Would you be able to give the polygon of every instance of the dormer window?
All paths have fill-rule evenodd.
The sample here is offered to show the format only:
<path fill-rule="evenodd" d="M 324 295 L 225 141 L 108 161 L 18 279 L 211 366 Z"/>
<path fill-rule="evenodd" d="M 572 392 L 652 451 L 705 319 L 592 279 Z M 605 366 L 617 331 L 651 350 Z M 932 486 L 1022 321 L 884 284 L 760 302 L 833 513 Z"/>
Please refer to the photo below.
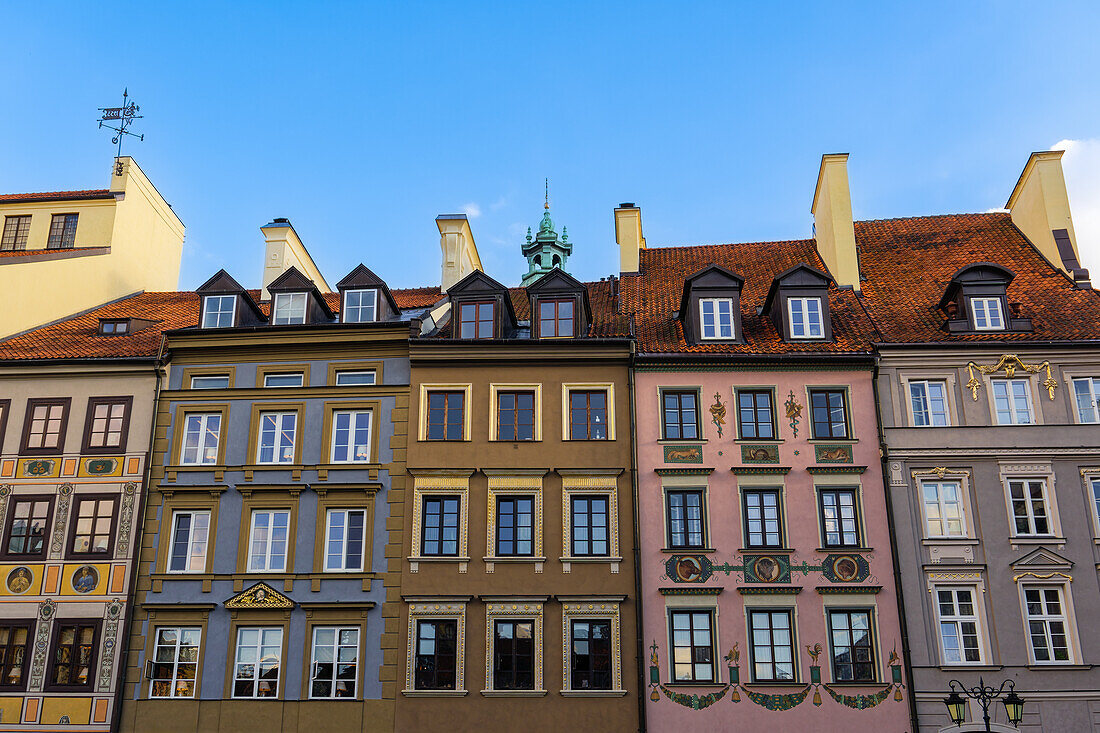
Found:
<path fill-rule="evenodd" d="M 101 319 L 99 326 L 99 334 L 111 336 L 118 335 L 124 335 L 129 332 L 129 319 Z"/>
<path fill-rule="evenodd" d="M 1008 290 L 1015 276 L 1013 272 L 995 263 L 983 262 L 962 268 L 954 274 L 941 299 L 938 306 L 946 316 L 944 327 L 948 332 L 979 333 L 1002 331 L 1033 331 L 1033 323 L 1024 311 L 1020 302 L 1010 302 Z"/>
<path fill-rule="evenodd" d="M 1004 322 L 1001 298 L 995 297 L 990 298 L 984 297 L 970 297 L 969 301 L 975 330 L 1004 330 Z"/>
<path fill-rule="evenodd" d="M 539 300 L 539 318 L 538 333 L 540 338 L 570 338 L 574 336 L 574 299 L 557 299 Z"/>
<path fill-rule="evenodd" d="M 789 297 L 787 299 L 790 333 L 791 339 L 819 339 L 824 337 L 821 303 L 821 299 L 817 297 Z"/>
<path fill-rule="evenodd" d="M 307 293 L 277 293 L 274 298 L 272 316 L 272 325 L 295 325 L 304 324 L 306 320 Z"/>
<path fill-rule="evenodd" d="M 377 289 L 358 289 L 356 290 L 345 290 L 343 296 L 342 321 L 346 323 L 360 323 L 373 322 L 377 320 Z"/>
<path fill-rule="evenodd" d="M 728 340 L 735 338 L 734 315 L 734 302 L 732 298 L 703 298 L 699 300 L 700 323 L 701 327 L 700 338 L 707 340 L 723 339 Z"/>
<path fill-rule="evenodd" d="M 483 302 L 465 302 L 458 305 L 457 323 L 458 337 L 465 339 L 483 339 L 494 338 L 494 309 L 495 305 L 493 301 Z"/>
<path fill-rule="evenodd" d="M 232 295 L 211 295 L 203 298 L 203 307 L 202 328 L 227 328 L 235 326 L 236 296 Z"/>

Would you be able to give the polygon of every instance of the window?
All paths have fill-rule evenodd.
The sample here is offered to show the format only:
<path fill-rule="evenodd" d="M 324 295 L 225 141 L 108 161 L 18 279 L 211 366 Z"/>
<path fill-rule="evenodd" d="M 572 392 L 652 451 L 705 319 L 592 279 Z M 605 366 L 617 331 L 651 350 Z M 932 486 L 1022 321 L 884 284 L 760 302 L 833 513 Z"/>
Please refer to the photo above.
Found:
<path fill-rule="evenodd" d="M 359 323 L 372 322 L 377 319 L 377 290 L 371 289 L 363 290 L 348 290 L 344 292 L 342 320 L 346 323 Z"/>
<path fill-rule="evenodd" d="M 1002 311 L 1001 299 L 996 297 L 991 298 L 977 297 L 970 297 L 969 301 L 975 330 L 1003 330 L 1005 326 Z"/>
<path fill-rule="evenodd" d="M 249 546 L 249 557 L 248 568 L 249 572 L 283 571 L 286 567 L 290 512 L 286 510 L 253 510 Z"/>
<path fill-rule="evenodd" d="M 787 299 L 790 331 L 791 337 L 795 339 L 816 339 L 824 337 L 821 303 L 821 299 L 817 297 L 791 297 Z"/>
<path fill-rule="evenodd" d="M 461 303 L 458 307 L 458 336 L 463 339 L 494 338 L 494 302 Z"/>
<path fill-rule="evenodd" d="M 64 249 L 73 248 L 75 244 L 75 237 L 79 214 L 71 213 L 69 214 L 56 214 L 52 216 L 46 249 Z"/>
<path fill-rule="evenodd" d="M 110 557 L 113 544 L 116 503 L 116 498 L 109 496 L 85 496 L 76 497 L 73 515 L 74 525 L 70 549 L 70 555 Z"/>
<path fill-rule="evenodd" d="M 1034 422 L 1031 410 L 1030 399 L 1030 391 L 1027 379 L 999 379 L 992 381 L 995 408 L 998 424 L 1030 424 Z"/>
<path fill-rule="evenodd" d="M 753 682 L 791 682 L 795 680 L 795 671 L 793 657 L 792 613 L 788 610 L 755 610 L 749 612 L 750 635 L 750 646 L 753 668 Z"/>
<path fill-rule="evenodd" d="M 372 385 L 376 384 L 376 373 L 373 371 L 337 371 L 335 380 L 336 386 L 349 386 Z"/>
<path fill-rule="evenodd" d="M 910 397 L 914 426 L 946 426 L 950 425 L 946 392 L 946 382 L 922 380 L 909 382 Z"/>
<path fill-rule="evenodd" d="M 495 620 L 494 626 L 493 671 L 493 690 L 534 690 L 534 622 L 530 620 Z"/>
<path fill-rule="evenodd" d="M 860 543 L 857 507 L 857 497 L 856 490 L 851 488 L 819 489 L 819 495 L 824 547 L 858 547 Z"/>
<path fill-rule="evenodd" d="M 664 431 L 663 438 L 667 440 L 693 440 L 699 438 L 697 406 L 697 394 L 693 391 L 666 391 L 662 393 L 663 405 L 663 423 Z"/>
<path fill-rule="evenodd" d="M 832 670 L 833 682 L 874 682 L 876 677 L 874 666 L 873 637 L 871 626 L 871 613 L 866 610 L 831 610 L 828 612 L 831 632 Z"/>
<path fill-rule="evenodd" d="M 55 630 L 53 650 L 47 684 L 47 688 L 77 690 L 91 687 L 95 675 L 97 641 L 99 624 L 95 621 L 76 621 L 66 619 L 58 621 Z"/>
<path fill-rule="evenodd" d="M 172 697 L 189 698 L 195 697 L 201 630 L 197 627 L 160 627 L 156 629 L 153 657 L 149 664 L 148 675 L 150 682 L 149 697 L 168 698 Z"/>
<path fill-rule="evenodd" d="M 464 405 L 465 393 L 461 391 L 432 391 L 427 393 L 428 399 L 427 434 L 427 440 L 462 440 L 464 436 Z"/>
<path fill-rule="evenodd" d="M 813 438 L 818 439 L 841 439 L 849 437 L 845 391 L 837 389 L 827 390 L 810 390 L 813 427 Z"/>
<path fill-rule="evenodd" d="M 703 494 L 702 490 L 674 490 L 667 492 L 668 535 L 671 548 L 704 548 Z"/>
<path fill-rule="evenodd" d="M 932 537 L 966 537 L 967 533 L 961 486 L 957 481 L 926 481 L 921 483 L 925 513 L 927 536 Z"/>
<path fill-rule="evenodd" d="M 281 663 L 283 628 L 241 627 L 237 630 L 236 655 L 232 698 L 248 698 L 277 697 L 278 691 Z"/>
<path fill-rule="evenodd" d="M 704 298 L 699 301 L 700 309 L 701 339 L 735 339 L 733 308 L 733 300 L 728 298 Z"/>
<path fill-rule="evenodd" d="M 539 336 L 543 338 L 558 337 L 568 338 L 574 336 L 574 299 L 557 299 L 555 300 L 539 300 Z"/>
<path fill-rule="evenodd" d="M 1093 477 L 1090 482 L 1091 484 L 1094 510 L 1098 524 L 1097 526 L 1100 527 L 1100 477 Z"/>
<path fill-rule="evenodd" d="M 712 613 L 708 611 L 671 611 L 670 620 L 672 636 L 672 661 L 673 681 L 707 683 L 715 681 L 714 647 L 715 642 L 712 627 Z"/>
<path fill-rule="evenodd" d="M 613 681 L 612 668 L 612 624 L 610 620 L 575 619 L 571 623 L 570 690 L 611 690 Z"/>
<path fill-rule="evenodd" d="M 190 389 L 227 389 L 230 385 L 229 375 L 213 375 L 211 376 L 193 376 L 191 380 Z"/>
<path fill-rule="evenodd" d="M 31 622 L 6 622 L 0 625 L 0 689 L 22 689 L 26 679 L 26 661 L 32 626 Z"/>
<path fill-rule="evenodd" d="M 446 496 L 424 496 L 422 541 L 421 554 L 425 556 L 458 556 L 458 541 L 460 497 Z"/>
<path fill-rule="evenodd" d="M 780 514 L 781 500 L 780 491 L 775 489 L 743 490 L 743 507 L 745 526 L 745 541 L 747 547 L 782 547 L 782 535 Z"/>
<path fill-rule="evenodd" d="M 115 320 L 101 319 L 99 325 L 98 331 L 100 335 L 125 335 L 129 330 L 129 320 Z"/>
<path fill-rule="evenodd" d="M 54 400 L 28 400 L 21 453 L 44 454 L 62 452 L 70 399 L 56 399 Z"/>
<path fill-rule="evenodd" d="M 359 411 L 335 411 L 332 416 L 332 444 L 331 459 L 333 463 L 369 462 L 370 458 L 371 427 L 372 413 L 369 409 Z"/>
<path fill-rule="evenodd" d="M 1036 535 L 1052 535 L 1051 523 L 1045 495 L 1045 480 L 1010 480 L 1008 483 L 1015 536 Z"/>
<path fill-rule="evenodd" d="M 299 371 L 294 373 L 273 373 L 264 375 L 264 388 L 302 387 L 304 383 L 304 375 Z"/>
<path fill-rule="evenodd" d="M 609 555 L 609 497 L 605 495 L 584 496 L 575 494 L 571 499 L 571 555 L 578 557 L 598 556 L 600 557 Z"/>
<path fill-rule="evenodd" d="M 312 651 L 310 679 L 310 698 L 356 698 L 360 628 L 356 627 L 344 627 L 318 626 L 313 628 Z"/>
<path fill-rule="evenodd" d="M 184 420 L 183 438 L 180 459 L 182 465 L 216 464 L 219 458 L 220 426 L 222 415 L 218 413 L 186 413 Z"/>
<path fill-rule="evenodd" d="M 936 591 L 942 649 L 944 664 L 980 663 L 982 659 L 979 635 L 979 623 L 975 601 L 975 588 L 941 588 Z"/>
<path fill-rule="evenodd" d="M 496 535 L 496 554 L 501 557 L 510 556 L 534 556 L 534 496 L 500 496 L 497 500 Z"/>
<path fill-rule="evenodd" d="M 738 423 L 740 439 L 745 440 L 775 439 L 776 434 L 774 424 L 773 393 L 769 390 L 737 390 L 738 404 Z"/>
<path fill-rule="evenodd" d="M 274 301 L 272 313 L 272 325 L 297 325 L 306 323 L 307 293 L 277 293 L 274 297 Z"/>
<path fill-rule="evenodd" d="M 1079 423 L 1100 423 L 1100 379 L 1094 378 L 1073 379 L 1074 393 L 1078 418 Z"/>
<path fill-rule="evenodd" d="M 453 619 L 422 619 L 417 622 L 415 657 L 414 690 L 456 690 L 457 634 L 457 621 Z"/>
<path fill-rule="evenodd" d="M 227 328 L 235 325 L 236 295 L 213 295 L 203 297 L 203 311 L 202 328 Z"/>
<path fill-rule="evenodd" d="M 28 497 L 12 497 L 10 524 L 4 554 L 9 556 L 44 557 L 45 551 L 45 542 L 50 524 L 52 505 L 52 498 L 44 496 Z"/>
<path fill-rule="evenodd" d="M 26 215 L 22 216 L 6 216 L 2 237 L 0 241 L 0 251 L 25 250 L 31 223 L 31 216 Z"/>
<path fill-rule="evenodd" d="M 535 439 L 535 393 L 531 391 L 497 392 L 497 440 L 510 441 L 526 441 Z"/>
<path fill-rule="evenodd" d="M 293 463 L 295 458 L 295 447 L 297 416 L 297 412 L 260 412 L 260 435 L 257 462 L 262 464 L 283 463 Z"/>
<path fill-rule="evenodd" d="M 1061 588 L 1050 586 L 1024 586 L 1027 629 L 1033 657 L 1036 663 L 1070 662 L 1070 654 L 1067 624 Z"/>
<path fill-rule="evenodd" d="M 210 524 L 210 511 L 176 511 L 173 516 L 173 525 L 168 566 L 168 572 L 205 572 Z"/>
<path fill-rule="evenodd" d="M 325 571 L 363 571 L 363 564 L 366 511 L 361 509 L 328 510 L 327 518 Z"/>
<path fill-rule="evenodd" d="M 607 391 L 595 391 L 571 390 L 569 394 L 570 404 L 570 440 L 608 440 L 607 419 Z"/>
<path fill-rule="evenodd" d="M 132 398 L 93 398 L 89 400 L 84 439 L 84 452 L 125 452 L 130 409 Z"/>

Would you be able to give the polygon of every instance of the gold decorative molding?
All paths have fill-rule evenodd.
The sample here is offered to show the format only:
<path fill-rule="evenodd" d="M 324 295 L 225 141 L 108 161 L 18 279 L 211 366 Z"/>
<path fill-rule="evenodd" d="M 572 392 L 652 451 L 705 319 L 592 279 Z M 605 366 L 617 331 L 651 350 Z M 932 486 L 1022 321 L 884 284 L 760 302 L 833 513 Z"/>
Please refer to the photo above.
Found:
<path fill-rule="evenodd" d="M 1050 361 L 1045 360 L 1038 364 L 1025 364 L 1016 354 L 1004 354 L 993 366 L 983 366 L 971 361 L 966 364 L 969 378 L 966 387 L 971 390 L 973 400 L 977 401 L 981 383 L 974 374 L 976 368 L 980 374 L 989 375 L 1004 371 L 1007 378 L 1013 378 L 1018 369 L 1030 374 L 1034 374 L 1046 369 L 1046 378 L 1040 385 L 1048 390 L 1049 399 L 1053 402 L 1055 390 L 1058 386 L 1058 382 L 1052 377 Z"/>
<path fill-rule="evenodd" d="M 914 478 L 918 476 L 927 475 L 934 475 L 941 479 L 948 475 L 969 478 L 970 474 L 969 470 L 957 470 L 942 466 L 929 469 L 912 470 L 912 474 Z"/>
<path fill-rule="evenodd" d="M 291 609 L 295 607 L 294 601 L 263 582 L 259 582 L 229 599 L 223 605 L 228 609 Z"/>
<path fill-rule="evenodd" d="M 1054 572 L 1043 574 L 1028 571 L 1014 576 L 1013 577 L 1014 582 L 1018 582 L 1023 578 L 1029 577 L 1041 580 L 1046 580 L 1057 577 L 1065 579 L 1071 582 L 1073 579 L 1071 575 L 1060 572 Z"/>

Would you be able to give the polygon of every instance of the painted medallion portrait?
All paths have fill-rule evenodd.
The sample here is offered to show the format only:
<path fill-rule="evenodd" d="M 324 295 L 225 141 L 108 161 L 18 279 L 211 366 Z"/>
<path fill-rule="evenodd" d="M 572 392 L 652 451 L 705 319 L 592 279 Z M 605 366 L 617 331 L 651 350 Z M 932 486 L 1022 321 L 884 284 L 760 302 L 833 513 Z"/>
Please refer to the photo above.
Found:
<path fill-rule="evenodd" d="M 774 557 L 765 556 L 757 559 L 753 565 L 753 570 L 758 580 L 765 582 L 773 582 L 779 577 L 780 571 L 779 564 Z"/>
<path fill-rule="evenodd" d="M 841 556 L 834 561 L 833 566 L 833 570 L 837 578 L 842 581 L 851 581 L 855 579 L 859 573 L 859 568 L 857 563 L 852 557 L 846 556 Z"/>
<path fill-rule="evenodd" d="M 678 579 L 683 582 L 693 582 L 701 578 L 702 571 L 702 567 L 698 558 L 691 556 L 685 556 L 680 558 L 676 564 L 676 574 Z"/>
<path fill-rule="evenodd" d="M 74 571 L 72 578 L 72 585 L 75 590 L 80 593 L 88 593 L 93 591 L 98 586 L 99 580 L 98 570 L 91 566 L 85 565 Z"/>
<path fill-rule="evenodd" d="M 8 575 L 6 581 L 6 586 L 11 593 L 17 594 L 21 594 L 27 591 L 32 583 L 33 577 L 29 569 L 21 566 L 13 569 Z"/>

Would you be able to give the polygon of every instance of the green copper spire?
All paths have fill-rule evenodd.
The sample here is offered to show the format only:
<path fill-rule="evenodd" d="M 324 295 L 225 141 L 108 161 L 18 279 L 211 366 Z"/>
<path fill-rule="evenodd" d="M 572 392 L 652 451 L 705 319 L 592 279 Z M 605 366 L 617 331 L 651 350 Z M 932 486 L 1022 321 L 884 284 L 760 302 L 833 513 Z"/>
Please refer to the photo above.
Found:
<path fill-rule="evenodd" d="M 572 251 L 572 244 L 568 240 L 564 226 L 561 237 L 555 232 L 550 210 L 548 187 L 548 178 L 545 182 L 544 212 L 540 222 L 537 234 L 532 241 L 531 229 L 529 226 L 525 244 L 521 249 L 529 264 L 529 270 L 522 280 L 522 285 L 527 286 L 555 268 L 565 269 L 565 264 Z"/>

